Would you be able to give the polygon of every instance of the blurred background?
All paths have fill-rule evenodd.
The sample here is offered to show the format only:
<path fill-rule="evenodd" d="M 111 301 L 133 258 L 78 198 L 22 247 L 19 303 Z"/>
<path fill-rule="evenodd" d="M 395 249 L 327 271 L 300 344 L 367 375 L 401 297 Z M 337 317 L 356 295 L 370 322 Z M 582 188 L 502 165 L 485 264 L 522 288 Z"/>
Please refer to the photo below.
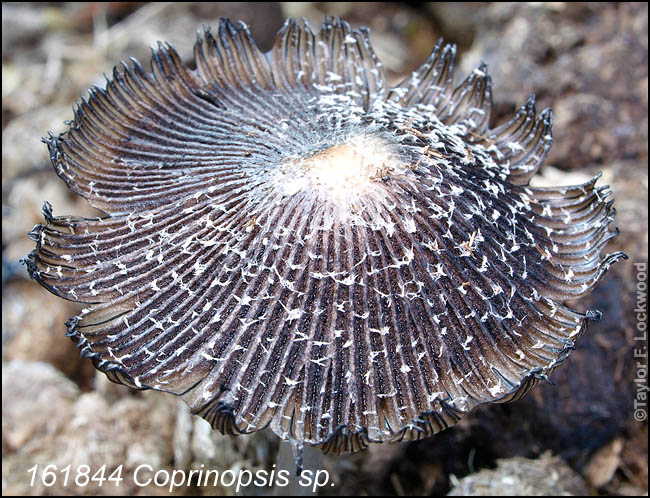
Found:
<path fill-rule="evenodd" d="M 6 3 L 2 6 L 2 494 L 166 494 L 164 487 L 136 487 L 131 472 L 144 462 L 158 469 L 270 469 L 276 461 L 279 439 L 266 431 L 235 438 L 221 436 L 200 419 L 189 415 L 186 405 L 172 396 L 154 392 L 136 392 L 111 383 L 82 357 L 65 334 L 64 322 L 79 311 L 76 305 L 54 297 L 30 280 L 18 261 L 34 248 L 26 233 L 43 219 L 40 210 L 44 200 L 51 201 L 56 214 L 100 215 L 59 180 L 51 167 L 46 146 L 39 140 L 49 131 L 58 135 L 73 116 L 72 105 L 92 85 L 102 86 L 117 62 L 133 57 L 148 65 L 150 46 L 160 39 L 171 43 L 191 67 L 196 29 L 216 25 L 219 16 L 247 22 L 260 48 L 269 50 L 285 17 L 306 17 L 317 31 L 324 15 L 341 16 L 355 27 L 369 26 L 374 48 L 387 69 L 390 83 L 396 83 L 424 61 L 440 37 L 459 46 L 457 84 L 483 59 L 493 78 L 494 110 L 492 124 L 504 122 L 534 91 L 538 98 L 538 109 L 554 108 L 553 149 L 535 183 L 553 185 L 582 183 L 601 171 L 613 191 L 621 235 L 609 244 L 606 251 L 625 250 L 631 260 L 617 263 L 589 297 L 571 305 L 579 309 L 599 309 L 605 314 L 578 343 L 576 350 L 550 380 L 554 383 L 539 386 L 517 403 L 481 407 L 450 430 L 419 442 L 377 445 L 355 455 L 326 456 L 321 466 L 329 471 L 334 486 L 322 488 L 321 494 L 354 495 L 471 493 L 648 495 L 648 424 L 634 420 L 635 379 L 640 375 L 632 349 L 648 345 L 635 339 L 636 265 L 648 260 L 648 9 L 645 3 L 399 3 L 170 3 L 122 2 L 90 3 Z M 63 486 L 62 479 L 47 489 L 38 479 L 31 487 L 29 468 L 86 464 L 92 468 L 125 466 L 122 486 Z M 174 494 L 233 495 L 232 487 L 201 487 L 194 482 Z M 242 494 L 271 495 L 277 489 L 249 487 Z"/>

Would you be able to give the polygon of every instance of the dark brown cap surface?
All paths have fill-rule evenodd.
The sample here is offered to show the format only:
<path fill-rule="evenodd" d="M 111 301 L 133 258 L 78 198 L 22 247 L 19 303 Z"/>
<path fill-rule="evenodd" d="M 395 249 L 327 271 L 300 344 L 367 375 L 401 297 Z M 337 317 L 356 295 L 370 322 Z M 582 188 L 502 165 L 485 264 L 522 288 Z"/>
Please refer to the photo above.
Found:
<path fill-rule="evenodd" d="M 422 67 L 393 89 L 386 88 L 382 67 L 371 49 L 366 30 L 352 31 L 346 23 L 328 18 L 317 36 L 305 25 L 288 20 L 268 55 L 258 51 L 245 26 L 222 21 L 215 36 L 208 31 L 195 43 L 195 71 L 185 66 L 171 46 L 160 45 L 153 52 L 150 73 L 135 62 L 113 72 L 113 79 L 78 105 L 69 131 L 47 140 L 55 170 L 70 187 L 108 215 L 100 220 L 54 216 L 46 203 L 46 222 L 29 233 L 38 245 L 26 261 L 32 277 L 58 296 L 88 304 L 69 324 L 69 335 L 109 378 L 140 389 L 151 388 L 182 395 L 192 409 L 225 433 L 251 432 L 269 425 L 281 438 L 317 444 L 330 451 L 357 450 L 369 442 L 426 437 L 449 426 L 478 404 L 516 399 L 561 363 L 597 312 L 577 313 L 561 303 L 587 294 L 622 253 L 601 254 L 616 232 L 608 229 L 615 216 L 608 190 L 592 181 L 573 187 L 537 188 L 527 186 L 551 147 L 551 110 L 537 114 L 532 97 L 509 123 L 489 129 L 491 81 L 483 64 L 456 89 L 451 85 L 455 47 L 439 44 Z"/>

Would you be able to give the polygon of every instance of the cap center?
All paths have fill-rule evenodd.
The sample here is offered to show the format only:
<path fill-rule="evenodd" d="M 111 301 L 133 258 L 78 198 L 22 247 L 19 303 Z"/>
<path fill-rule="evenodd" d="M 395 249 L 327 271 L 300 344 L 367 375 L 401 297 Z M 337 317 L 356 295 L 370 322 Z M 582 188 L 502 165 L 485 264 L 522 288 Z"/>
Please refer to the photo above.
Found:
<path fill-rule="evenodd" d="M 351 200 L 379 189 L 381 182 L 406 172 L 407 166 L 399 159 L 395 146 L 375 136 L 356 136 L 345 142 L 320 151 L 310 157 L 291 160 L 282 165 L 281 169 L 286 175 L 284 188 L 288 195 L 304 189 L 314 189 L 334 200 Z"/>

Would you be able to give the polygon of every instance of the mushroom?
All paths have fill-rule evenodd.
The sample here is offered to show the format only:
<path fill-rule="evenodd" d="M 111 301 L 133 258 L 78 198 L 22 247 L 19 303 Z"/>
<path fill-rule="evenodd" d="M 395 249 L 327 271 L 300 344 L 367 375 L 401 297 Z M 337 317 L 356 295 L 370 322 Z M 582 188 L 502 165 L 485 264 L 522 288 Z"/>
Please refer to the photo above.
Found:
<path fill-rule="evenodd" d="M 375 442 L 421 439 L 446 429 L 479 404 L 516 400 L 560 365 L 599 311 L 580 313 L 562 303 L 588 294 L 623 253 L 601 254 L 617 232 L 608 228 L 615 216 L 609 190 L 594 179 L 582 185 L 544 188 L 529 186 L 551 147 L 551 110 L 536 113 L 533 95 L 508 123 L 490 128 L 491 80 L 483 63 L 455 90 L 451 81 L 456 46 L 439 42 L 426 62 L 397 86 L 388 89 L 382 65 L 373 52 L 367 29 L 353 30 L 342 20 L 327 18 L 316 35 L 304 21 L 287 20 L 268 54 L 257 49 L 246 25 L 222 19 L 214 36 L 208 28 L 194 45 L 195 70 L 187 67 L 168 43 L 154 47 L 149 72 L 133 59 L 77 105 L 68 131 L 45 138 L 56 173 L 76 192 L 107 216 L 93 219 L 54 215 L 48 202 L 44 207 L 45 222 L 29 232 L 37 247 L 25 261 L 31 276 L 52 293 L 87 306 L 67 323 L 69 336 L 109 379 L 137 389 L 154 389 L 179 395 L 215 428 L 227 434 L 249 433 L 269 426 L 280 438 L 334 452 L 355 451 Z"/>

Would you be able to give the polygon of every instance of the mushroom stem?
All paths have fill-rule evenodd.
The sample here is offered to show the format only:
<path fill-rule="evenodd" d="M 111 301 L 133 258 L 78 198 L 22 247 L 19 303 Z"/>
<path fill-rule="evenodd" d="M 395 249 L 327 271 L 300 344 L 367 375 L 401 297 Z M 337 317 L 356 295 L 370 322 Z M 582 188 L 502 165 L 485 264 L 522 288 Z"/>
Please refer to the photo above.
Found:
<path fill-rule="evenodd" d="M 299 443 L 292 441 L 281 441 L 277 457 L 277 469 L 289 471 L 289 485 L 280 487 L 276 484 L 274 491 L 274 495 L 278 496 L 282 495 L 291 496 L 303 496 L 316 495 L 311 486 L 305 486 L 300 484 L 300 477 L 303 471 L 311 471 L 312 475 L 317 471 L 322 469 L 324 460 L 323 454 L 321 450 L 308 444 L 299 448 Z"/>

